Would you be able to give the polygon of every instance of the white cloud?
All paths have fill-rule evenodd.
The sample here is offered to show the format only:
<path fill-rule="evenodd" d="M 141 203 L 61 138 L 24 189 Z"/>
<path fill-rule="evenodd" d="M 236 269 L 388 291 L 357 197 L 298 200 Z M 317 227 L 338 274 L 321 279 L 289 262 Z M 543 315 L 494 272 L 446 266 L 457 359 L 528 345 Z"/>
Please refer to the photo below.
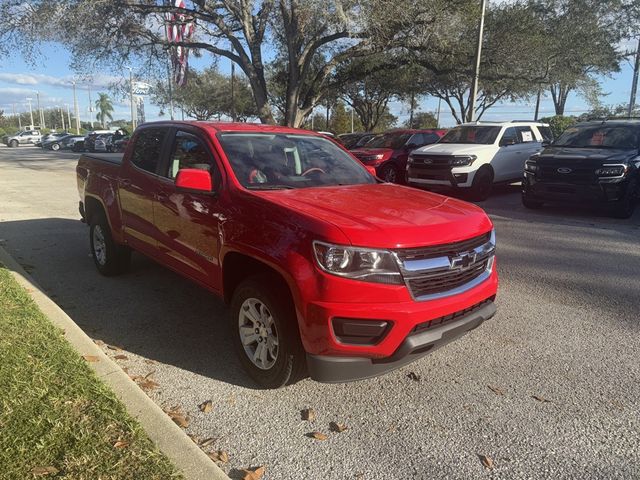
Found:
<path fill-rule="evenodd" d="M 94 88 L 106 88 L 118 81 L 123 77 L 106 74 L 97 74 L 89 78 L 81 77 L 77 78 L 72 75 L 67 75 L 63 77 L 58 77 L 42 74 L 18 73 L 0 73 L 0 81 L 10 84 L 21 85 L 44 86 L 50 86 L 68 88 L 72 88 L 72 83 L 75 79 L 78 86 L 90 86 Z"/>

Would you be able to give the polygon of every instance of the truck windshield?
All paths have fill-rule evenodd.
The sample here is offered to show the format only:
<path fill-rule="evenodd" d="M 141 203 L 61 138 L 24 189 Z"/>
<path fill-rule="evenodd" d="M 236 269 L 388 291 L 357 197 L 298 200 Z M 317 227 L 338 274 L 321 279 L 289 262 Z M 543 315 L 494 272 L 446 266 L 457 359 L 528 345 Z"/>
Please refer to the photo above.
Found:
<path fill-rule="evenodd" d="M 640 129 L 627 125 L 613 125 L 599 124 L 601 125 L 571 127 L 566 130 L 555 143 L 553 146 L 573 148 L 596 148 L 625 149 L 627 150 L 639 148 L 640 139 L 639 137 Z"/>
<path fill-rule="evenodd" d="M 256 133 L 220 133 L 218 137 L 238 181 L 245 187 L 251 189 L 282 189 L 327 186 L 369 184 L 376 183 L 374 177 L 368 173 L 364 167 L 329 140 L 311 135 Z"/>
<path fill-rule="evenodd" d="M 411 133 L 388 133 L 376 136 L 366 143 L 365 148 L 382 148 L 399 149 L 403 147 L 407 141 L 411 137 Z"/>
<path fill-rule="evenodd" d="M 460 144 L 493 144 L 496 140 L 501 128 L 497 126 L 460 126 L 449 130 L 445 136 L 440 139 L 439 143 Z"/>

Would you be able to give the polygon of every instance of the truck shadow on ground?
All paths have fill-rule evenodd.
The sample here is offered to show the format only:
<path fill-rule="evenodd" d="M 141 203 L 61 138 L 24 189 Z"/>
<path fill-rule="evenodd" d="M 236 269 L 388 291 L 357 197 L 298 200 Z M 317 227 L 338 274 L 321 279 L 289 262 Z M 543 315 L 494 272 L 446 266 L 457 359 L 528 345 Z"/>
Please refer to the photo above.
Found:
<path fill-rule="evenodd" d="M 51 218 L 0 223 L 0 238 L 4 240 L 3 247 L 26 269 L 49 296 L 91 337 L 122 348 L 135 354 L 225 382 L 249 388 L 258 388 L 242 370 L 232 346 L 228 328 L 229 316 L 225 304 L 210 293 L 141 255 L 134 253 L 130 274 L 108 278 L 99 275 L 89 254 L 88 228 L 76 220 Z"/>

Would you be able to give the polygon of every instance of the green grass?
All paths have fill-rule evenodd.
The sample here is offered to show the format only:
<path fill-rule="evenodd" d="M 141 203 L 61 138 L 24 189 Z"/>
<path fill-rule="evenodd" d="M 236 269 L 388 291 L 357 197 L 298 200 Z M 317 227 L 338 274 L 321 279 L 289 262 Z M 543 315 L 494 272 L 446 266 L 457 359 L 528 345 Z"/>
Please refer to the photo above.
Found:
<path fill-rule="evenodd" d="M 0 479 L 23 480 L 32 478 L 93 480 L 122 479 L 142 480 L 182 478 L 166 457 L 153 445 L 137 422 L 131 418 L 112 392 L 96 376 L 86 363 L 64 339 L 63 332 L 52 324 L 40 311 L 28 295 L 15 281 L 8 271 L 0 263 Z M 58 472 L 39 477 L 31 472 L 37 467 L 54 467 Z M 124 448 L 113 447 L 118 441 L 128 443 Z"/>

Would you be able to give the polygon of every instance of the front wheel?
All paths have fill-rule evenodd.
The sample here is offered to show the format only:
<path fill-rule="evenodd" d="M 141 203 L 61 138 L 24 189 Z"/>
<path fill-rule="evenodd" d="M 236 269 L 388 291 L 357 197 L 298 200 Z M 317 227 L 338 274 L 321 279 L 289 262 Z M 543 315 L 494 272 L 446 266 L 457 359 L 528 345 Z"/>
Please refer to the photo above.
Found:
<path fill-rule="evenodd" d="M 56 151 L 60 150 L 60 145 L 57 143 L 55 143 L 51 145 L 51 149 L 54 151 Z"/>
<path fill-rule="evenodd" d="M 103 213 L 97 213 L 92 216 L 90 224 L 90 246 L 95 265 L 100 273 L 105 276 L 112 276 L 124 273 L 129 269 L 131 257 L 131 250 L 126 246 L 116 244 L 113 239 L 108 221 Z"/>
<path fill-rule="evenodd" d="M 470 194 L 472 200 L 477 201 L 483 201 L 488 199 L 491 193 L 493 185 L 493 177 L 494 179 L 493 171 L 489 168 L 483 166 L 475 175 L 473 179 Z"/>
<path fill-rule="evenodd" d="M 241 363 L 251 378 L 264 388 L 273 389 L 294 383 L 305 376 L 306 369 L 305 354 L 299 335 L 294 305 L 287 287 L 276 277 L 264 274 L 251 277 L 239 285 L 234 294 L 231 304 L 231 331 L 233 342 Z"/>
<path fill-rule="evenodd" d="M 638 199 L 638 185 L 636 180 L 632 180 L 627 186 L 627 189 L 623 198 L 616 203 L 612 212 L 612 216 L 616 218 L 625 219 L 629 218 L 633 215 Z"/>
<path fill-rule="evenodd" d="M 10 147 L 14 148 L 19 146 L 19 142 L 16 140 L 11 140 L 9 144 Z"/>
<path fill-rule="evenodd" d="M 392 164 L 387 164 L 389 165 L 384 166 L 381 172 L 380 176 L 385 182 L 390 183 L 399 183 L 400 176 L 396 167 Z"/>

